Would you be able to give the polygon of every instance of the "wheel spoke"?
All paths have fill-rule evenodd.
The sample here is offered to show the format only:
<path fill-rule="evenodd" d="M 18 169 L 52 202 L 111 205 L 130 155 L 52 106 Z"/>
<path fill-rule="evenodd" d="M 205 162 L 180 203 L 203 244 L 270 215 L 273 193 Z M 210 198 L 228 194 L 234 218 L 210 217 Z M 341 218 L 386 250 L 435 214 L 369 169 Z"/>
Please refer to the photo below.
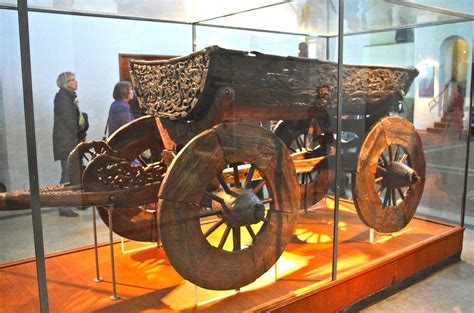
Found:
<path fill-rule="evenodd" d="M 233 251 L 239 251 L 241 248 L 241 237 L 240 232 L 241 234 L 240 227 L 232 227 L 233 233 Z"/>
<path fill-rule="evenodd" d="M 261 191 L 263 187 L 264 187 L 266 183 L 265 180 L 261 179 L 263 180 L 251 191 L 256 194 L 260 191 Z"/>
<path fill-rule="evenodd" d="M 225 220 L 221 219 L 218 221 L 213 225 L 204 233 L 204 237 L 206 238 L 220 226 L 225 222 L 223 221 Z"/>
<path fill-rule="evenodd" d="M 224 210 L 228 210 L 227 206 L 224 200 L 218 196 L 210 192 L 206 191 L 202 194 L 208 197 L 210 199 L 217 202 L 221 205 Z"/>
<path fill-rule="evenodd" d="M 384 184 L 383 186 L 382 184 L 377 192 L 378 195 L 380 196 L 385 188 Z"/>
<path fill-rule="evenodd" d="M 387 189 L 385 193 L 383 204 L 383 206 L 387 206 L 389 201 L 389 199 L 390 189 Z"/>
<path fill-rule="evenodd" d="M 385 177 L 381 176 L 377 178 L 376 177 L 375 182 L 376 184 L 380 184 L 383 180 L 384 178 Z"/>
<path fill-rule="evenodd" d="M 379 165 L 377 165 L 377 169 L 383 171 L 381 172 L 386 172 L 386 168 L 383 167 Z"/>
<path fill-rule="evenodd" d="M 395 189 L 393 188 L 391 189 L 392 201 L 392 205 L 394 206 L 398 205 L 396 203 L 396 196 Z"/>
<path fill-rule="evenodd" d="M 388 162 L 384 154 L 382 152 L 381 156 L 380 156 L 385 166 L 388 166 Z"/>
<path fill-rule="evenodd" d="M 408 154 L 404 154 L 401 159 L 400 162 L 401 163 L 405 163 L 408 157 Z"/>
<path fill-rule="evenodd" d="M 396 146 L 394 158 L 394 161 L 397 161 L 399 151 L 399 147 L 397 144 Z"/>
<path fill-rule="evenodd" d="M 406 199 L 405 198 L 404 194 L 401 188 L 397 188 L 397 190 L 402 200 Z"/>
<path fill-rule="evenodd" d="M 257 241 L 256 240 L 256 236 L 252 228 L 250 228 L 252 227 L 247 225 L 246 228 L 251 237 L 253 242 Z"/>
<path fill-rule="evenodd" d="M 225 181 L 225 180 L 221 174 L 218 174 L 217 177 L 223 189 L 227 194 L 231 194 L 232 192 L 229 187 Z"/>
<path fill-rule="evenodd" d="M 268 198 L 261 200 L 262 203 L 265 204 L 273 202 L 273 198 Z"/>
<path fill-rule="evenodd" d="M 393 161 L 392 148 L 390 144 L 388 147 L 389 161 Z"/>
<path fill-rule="evenodd" d="M 222 210 L 205 210 L 207 211 L 203 211 L 198 214 L 199 218 L 201 218 L 215 215 L 222 214 Z"/>
<path fill-rule="evenodd" d="M 240 188 L 241 186 L 239 174 L 238 166 L 237 164 L 233 164 L 232 167 L 233 167 L 233 171 L 234 183 L 235 187 L 236 187 Z"/>
<path fill-rule="evenodd" d="M 247 176 L 244 184 L 244 188 L 249 189 L 251 188 L 251 184 L 253 175 L 255 170 L 255 166 L 253 165 L 252 164 L 247 174 Z"/>
<path fill-rule="evenodd" d="M 219 243 L 218 248 L 221 249 L 222 249 L 226 241 L 231 229 L 231 227 L 227 225 L 225 230 Z"/>

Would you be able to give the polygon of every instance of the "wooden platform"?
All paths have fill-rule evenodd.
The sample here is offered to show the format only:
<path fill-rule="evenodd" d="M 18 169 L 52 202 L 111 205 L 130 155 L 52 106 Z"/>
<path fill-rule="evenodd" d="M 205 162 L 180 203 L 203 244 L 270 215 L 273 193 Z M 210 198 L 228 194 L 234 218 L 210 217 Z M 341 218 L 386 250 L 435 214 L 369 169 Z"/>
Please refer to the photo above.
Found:
<path fill-rule="evenodd" d="M 307 312 L 309 307 L 315 312 L 332 311 L 343 308 L 375 292 L 460 253 L 462 248 L 463 228 L 451 226 L 416 218 L 401 232 L 390 235 L 376 235 L 373 241 L 369 242 L 369 230 L 358 218 L 351 203 L 341 202 L 339 233 L 338 277 L 337 281 L 331 281 L 332 242 L 332 227 L 333 213 L 331 201 L 327 200 L 327 206 L 322 202 L 309 213 L 301 216 L 294 238 L 278 262 L 277 267 L 270 270 L 253 284 L 238 291 L 212 291 L 198 288 L 181 278 L 170 265 L 163 250 L 155 247 L 140 251 L 123 254 L 119 243 L 114 245 L 116 267 L 117 293 L 121 296 L 121 300 L 110 300 L 112 293 L 109 246 L 99 247 L 100 263 L 100 274 L 105 280 L 99 283 L 94 282 L 95 274 L 94 249 L 87 249 L 46 257 L 50 311 L 55 312 L 117 312 L 178 311 L 235 312 L 263 310 L 275 310 L 281 312 Z M 39 312 L 35 262 L 29 261 L 0 267 L 0 307 L 2 312 Z M 128 242 L 125 248 L 130 248 L 134 243 Z"/>

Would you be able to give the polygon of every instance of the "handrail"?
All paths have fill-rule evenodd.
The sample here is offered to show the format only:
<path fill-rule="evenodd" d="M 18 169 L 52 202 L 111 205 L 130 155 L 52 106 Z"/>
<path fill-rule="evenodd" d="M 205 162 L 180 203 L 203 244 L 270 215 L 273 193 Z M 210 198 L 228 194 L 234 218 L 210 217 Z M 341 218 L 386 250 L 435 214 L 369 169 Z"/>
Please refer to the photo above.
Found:
<path fill-rule="evenodd" d="M 433 97 L 433 98 L 428 104 L 430 111 L 439 100 L 444 93 L 448 90 L 451 83 L 455 82 L 452 78 L 445 86 L 442 90 L 437 96 Z"/>

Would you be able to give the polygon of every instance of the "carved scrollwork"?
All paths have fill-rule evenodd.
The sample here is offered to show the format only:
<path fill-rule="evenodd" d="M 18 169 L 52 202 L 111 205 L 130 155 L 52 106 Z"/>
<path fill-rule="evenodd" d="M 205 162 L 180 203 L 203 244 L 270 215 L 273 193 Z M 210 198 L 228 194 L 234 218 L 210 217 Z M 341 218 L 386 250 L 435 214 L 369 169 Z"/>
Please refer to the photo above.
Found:
<path fill-rule="evenodd" d="M 179 119 L 184 117 L 193 109 L 197 102 L 197 98 L 202 90 L 206 77 L 207 70 L 209 66 L 209 55 L 208 50 L 202 50 L 201 52 L 194 54 L 189 57 L 176 59 L 166 63 L 132 61 L 131 66 L 136 86 L 137 95 L 145 102 L 148 114 L 173 120 Z"/>
<path fill-rule="evenodd" d="M 101 190 L 105 189 L 109 190 L 114 189 L 124 189 L 143 186 L 162 181 L 164 175 L 166 171 L 166 167 L 160 162 L 154 163 L 144 168 L 141 166 L 134 165 L 134 163 L 127 160 L 104 154 L 95 158 L 87 167 L 84 177 L 84 184 L 88 189 Z"/>
<path fill-rule="evenodd" d="M 397 92 L 404 89 L 406 84 L 409 79 L 408 71 L 401 69 L 370 68 L 354 67 L 346 67 L 344 73 L 344 100 L 348 105 L 353 104 L 376 103 L 391 96 Z"/>

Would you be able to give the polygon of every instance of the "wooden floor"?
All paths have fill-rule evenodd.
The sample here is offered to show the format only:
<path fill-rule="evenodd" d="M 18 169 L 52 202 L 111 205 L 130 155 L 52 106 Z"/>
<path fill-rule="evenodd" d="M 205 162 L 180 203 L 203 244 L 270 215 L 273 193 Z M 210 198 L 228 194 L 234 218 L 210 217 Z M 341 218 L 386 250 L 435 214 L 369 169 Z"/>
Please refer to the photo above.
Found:
<path fill-rule="evenodd" d="M 198 288 L 181 278 L 170 265 L 163 250 L 155 247 L 140 251 L 122 254 L 120 244 L 114 244 L 117 287 L 117 292 L 122 298 L 118 300 L 110 300 L 112 292 L 109 246 L 99 247 L 100 263 L 100 274 L 105 281 L 94 283 L 95 272 L 94 249 L 87 249 L 66 254 L 48 257 L 46 263 L 48 282 L 49 303 L 51 312 L 123 312 L 188 311 L 205 310 L 211 312 L 237 312 L 252 310 L 265 304 L 287 299 L 328 284 L 331 280 L 332 240 L 332 232 L 333 210 L 320 203 L 312 212 L 301 216 L 293 239 L 278 262 L 277 267 L 272 269 L 254 283 L 238 291 L 225 291 L 217 292 Z M 338 277 L 345 277 L 352 274 L 361 268 L 380 263 L 395 256 L 437 240 L 457 228 L 416 218 L 401 232 L 390 235 L 376 234 L 371 243 L 369 229 L 360 221 L 351 203 L 341 202 L 339 233 Z M 35 263 L 27 262 L 0 268 L 0 312 L 39 312 Z"/>

